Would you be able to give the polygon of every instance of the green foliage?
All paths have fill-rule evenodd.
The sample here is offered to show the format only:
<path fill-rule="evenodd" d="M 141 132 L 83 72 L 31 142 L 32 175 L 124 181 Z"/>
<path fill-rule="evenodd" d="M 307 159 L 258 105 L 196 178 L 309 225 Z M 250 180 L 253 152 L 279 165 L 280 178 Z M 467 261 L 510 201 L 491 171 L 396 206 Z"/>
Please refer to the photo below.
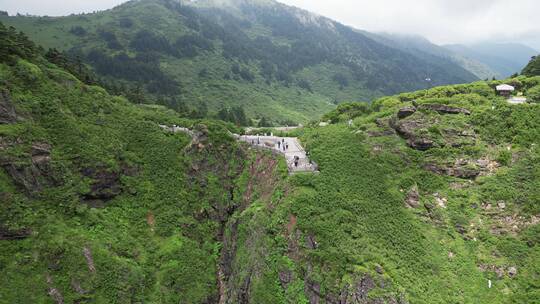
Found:
<path fill-rule="evenodd" d="M 532 57 L 531 60 L 527 66 L 523 69 L 522 74 L 529 77 L 538 76 L 540 76 L 540 56 L 534 56 L 536 57 Z"/>
<path fill-rule="evenodd" d="M 369 114 L 371 111 L 368 103 L 345 103 L 339 105 L 335 110 L 323 116 L 323 120 L 327 121 L 331 121 L 333 123 L 341 122 L 358 117 L 365 114 Z"/>
<path fill-rule="evenodd" d="M 538 103 L 540 103 L 540 85 L 538 85 L 531 88 L 527 91 L 527 97 L 529 100 L 529 102 Z"/>

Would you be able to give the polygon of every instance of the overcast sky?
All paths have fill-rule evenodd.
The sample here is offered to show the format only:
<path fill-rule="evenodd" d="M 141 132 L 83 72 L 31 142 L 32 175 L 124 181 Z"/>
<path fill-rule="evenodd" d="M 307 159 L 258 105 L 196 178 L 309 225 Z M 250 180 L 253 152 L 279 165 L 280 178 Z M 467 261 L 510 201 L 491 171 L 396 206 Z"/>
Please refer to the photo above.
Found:
<path fill-rule="evenodd" d="M 303 8 L 328 17 L 357 28 L 377 32 L 381 31 L 423 35 L 437 44 L 456 43 L 471 43 L 486 40 L 492 40 L 504 42 L 522 42 L 540 50 L 540 0 L 534 0 L 350 0 L 279 0 L 281 2 Z M 10 14 L 25 13 L 53 16 L 107 9 L 126 1 L 124 0 L 0 0 L 0 10 L 7 10 Z"/>

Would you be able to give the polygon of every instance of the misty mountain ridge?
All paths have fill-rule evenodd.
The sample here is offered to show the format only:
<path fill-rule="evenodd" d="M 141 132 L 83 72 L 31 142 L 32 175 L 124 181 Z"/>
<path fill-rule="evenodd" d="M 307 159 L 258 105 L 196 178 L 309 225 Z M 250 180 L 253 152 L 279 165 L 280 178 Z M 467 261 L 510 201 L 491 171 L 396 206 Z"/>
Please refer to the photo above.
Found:
<path fill-rule="evenodd" d="M 149 102 L 163 104 L 176 109 L 190 108 L 201 113 L 215 114 L 223 108 L 242 107 L 248 116 L 257 120 L 266 117 L 276 122 L 305 122 L 318 117 L 343 101 L 368 101 L 379 96 L 447 84 L 464 83 L 479 79 L 474 74 L 449 60 L 416 54 L 382 43 L 362 32 L 324 17 L 270 0 L 214 0 L 192 1 L 142 0 L 127 2 L 110 10 L 95 13 L 54 18 L 40 17 L 0 17 L 1 21 L 20 29 L 46 48 L 56 48 L 71 53 L 91 65 L 100 78 L 112 88 L 124 87 L 137 92 L 139 86 Z"/>
<path fill-rule="evenodd" d="M 498 73 L 498 78 L 505 78 L 510 76 L 515 73 L 519 73 L 528 63 L 532 56 L 538 55 L 540 52 L 526 45 L 518 43 L 483 42 L 481 43 L 469 44 L 465 45 L 461 44 L 456 44 L 444 45 L 443 47 L 455 53 L 482 63 Z"/>

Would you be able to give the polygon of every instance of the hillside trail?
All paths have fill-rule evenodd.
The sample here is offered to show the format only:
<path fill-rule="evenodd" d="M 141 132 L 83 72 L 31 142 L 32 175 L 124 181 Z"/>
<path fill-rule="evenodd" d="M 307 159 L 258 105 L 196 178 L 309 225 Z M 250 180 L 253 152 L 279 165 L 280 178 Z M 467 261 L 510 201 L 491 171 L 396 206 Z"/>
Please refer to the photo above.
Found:
<path fill-rule="evenodd" d="M 291 174 L 303 172 L 318 172 L 318 168 L 317 164 L 310 160 L 308 154 L 302 146 L 297 137 L 283 137 L 262 135 L 239 135 L 230 133 L 234 137 L 238 140 L 247 143 L 257 148 L 267 149 L 284 156 L 286 160 L 289 171 Z M 194 132 L 190 129 L 174 125 L 170 127 L 166 125 L 158 125 L 165 131 L 173 133 L 186 133 L 189 137 L 194 137 Z"/>
<path fill-rule="evenodd" d="M 309 172 L 317 172 L 318 170 L 317 165 L 309 159 L 308 154 L 302 146 L 298 138 L 294 137 L 261 136 L 261 135 L 245 135 L 236 137 L 241 141 L 248 143 L 255 147 L 266 149 L 276 152 L 285 156 L 288 168 L 290 173 Z"/>

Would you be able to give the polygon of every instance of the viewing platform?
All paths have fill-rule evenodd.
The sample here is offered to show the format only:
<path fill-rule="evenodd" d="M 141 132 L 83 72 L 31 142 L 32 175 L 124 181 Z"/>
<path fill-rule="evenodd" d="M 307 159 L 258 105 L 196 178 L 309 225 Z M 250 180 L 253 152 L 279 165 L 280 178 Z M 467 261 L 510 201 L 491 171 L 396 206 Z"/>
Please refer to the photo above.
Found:
<path fill-rule="evenodd" d="M 261 136 L 253 135 L 246 135 L 237 137 L 240 141 L 248 143 L 255 147 L 271 150 L 277 153 L 284 155 L 287 163 L 288 168 L 290 173 L 309 172 L 318 172 L 318 166 L 309 159 L 309 155 L 304 149 L 298 139 L 294 137 Z"/>

